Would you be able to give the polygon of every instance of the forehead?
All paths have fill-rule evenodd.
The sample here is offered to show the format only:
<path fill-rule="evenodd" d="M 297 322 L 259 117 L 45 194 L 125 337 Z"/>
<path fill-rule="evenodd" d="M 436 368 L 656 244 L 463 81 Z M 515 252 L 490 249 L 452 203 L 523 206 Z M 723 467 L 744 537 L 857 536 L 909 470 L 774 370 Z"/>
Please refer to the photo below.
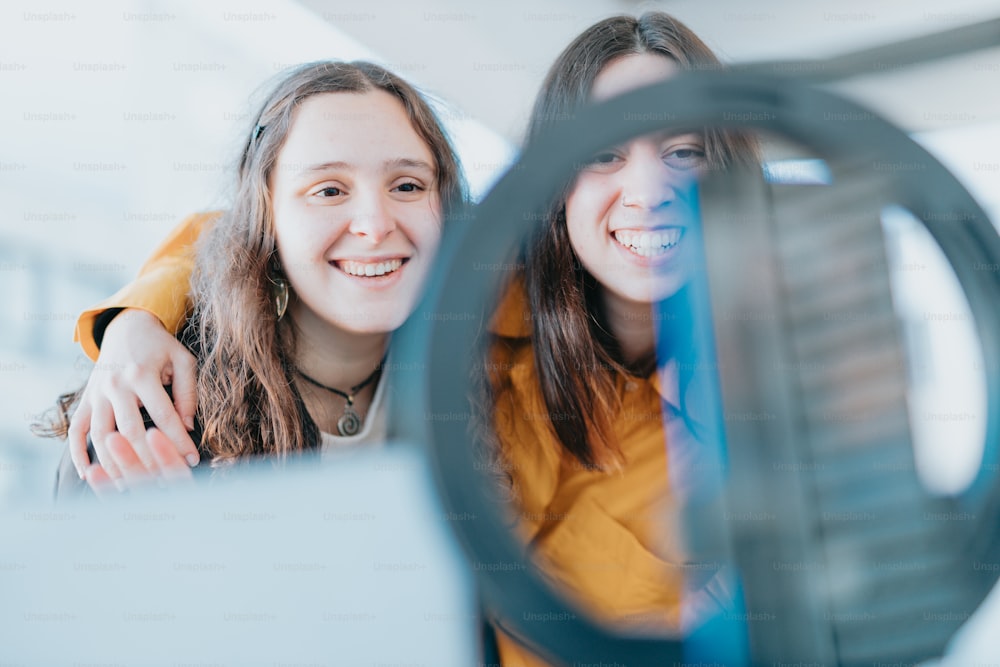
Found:
<path fill-rule="evenodd" d="M 591 89 L 591 101 L 601 102 L 630 91 L 668 79 L 678 71 L 678 66 L 673 60 L 661 54 L 644 53 L 624 56 L 609 62 L 598 74 Z"/>
<path fill-rule="evenodd" d="M 432 151 L 415 130 L 401 101 L 387 92 L 377 89 L 359 93 L 349 92 L 325 93 L 311 96 L 300 103 L 293 114 L 291 126 L 277 161 L 284 166 L 319 161 L 344 161 L 359 165 L 381 163 L 388 159 L 406 158 L 421 159 L 433 164 Z"/>

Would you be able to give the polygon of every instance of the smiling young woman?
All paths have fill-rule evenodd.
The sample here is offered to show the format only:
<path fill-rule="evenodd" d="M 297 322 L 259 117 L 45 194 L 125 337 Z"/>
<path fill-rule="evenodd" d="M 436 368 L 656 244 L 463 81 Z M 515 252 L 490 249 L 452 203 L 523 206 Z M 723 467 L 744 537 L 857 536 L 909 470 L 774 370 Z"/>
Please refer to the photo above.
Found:
<path fill-rule="evenodd" d="M 375 381 L 349 394 L 346 389 L 361 385 L 376 371 L 387 350 L 388 334 L 400 327 L 415 306 L 441 235 L 441 197 L 437 190 L 436 161 L 427 144 L 415 132 L 400 101 L 382 89 L 362 93 L 315 95 L 299 103 L 294 123 L 277 158 L 270 187 L 278 265 L 292 290 L 287 315 L 295 331 L 294 363 L 296 385 L 321 433 L 344 437 L 357 436 L 366 406 L 375 394 Z M 341 387 L 347 399 L 326 387 Z"/>
<path fill-rule="evenodd" d="M 507 289 L 491 328 L 489 378 L 485 403 L 494 407 L 488 440 L 498 444 L 497 469 L 506 473 L 517 508 L 519 532 L 552 584 L 593 617 L 619 627 L 676 632 L 690 627 L 731 600 L 727 574 L 690 563 L 669 516 L 698 484 L 698 414 L 687 401 L 697 366 L 697 346 L 685 324 L 690 281 L 699 249 L 698 180 L 709 171 L 737 166 L 760 168 L 757 145 L 753 136 L 719 129 L 693 129 L 685 134 L 650 134 L 600 152 L 571 179 L 563 195 L 557 194 L 535 236 L 525 246 L 522 270 Z M 691 30 L 665 13 L 652 12 L 639 17 L 615 16 L 589 27 L 562 52 L 549 71 L 535 105 L 528 134 L 531 139 L 582 107 L 667 78 L 679 70 L 720 67 L 719 61 Z M 504 665 L 544 665 L 511 634 L 500 633 L 498 642 Z"/>
<path fill-rule="evenodd" d="M 382 372 L 390 335 L 414 309 L 440 239 L 443 214 L 464 198 L 463 181 L 454 152 L 429 106 L 410 85 L 384 69 L 367 63 L 320 62 L 300 67 L 278 84 L 257 115 L 238 168 L 232 209 L 223 213 L 189 219 L 146 268 L 155 273 L 161 261 L 174 268 L 176 278 L 193 271 L 190 299 L 193 311 L 179 333 L 184 345 L 170 337 L 168 354 L 197 359 L 196 403 L 198 419 L 180 427 L 197 431 L 197 450 L 175 451 L 217 464 L 253 456 L 287 454 L 384 440 L 387 421 Z M 104 471 L 116 476 L 155 472 L 162 466 L 162 447 L 154 457 L 138 412 L 141 403 L 157 423 L 174 409 L 162 386 L 163 380 L 181 382 L 192 367 L 155 368 L 156 377 L 129 395 L 117 380 L 95 389 L 93 375 L 72 418 L 70 449 L 59 476 L 65 485 L 80 477 L 103 482 Z M 93 428 L 95 450 L 105 467 L 87 466 L 86 435 Z M 120 316 L 114 326 L 161 328 L 142 317 Z M 145 344 L 128 351 L 158 349 L 141 333 L 131 339 Z M 196 256 L 180 245 L 201 234 Z M 158 305 L 171 312 L 178 304 L 163 298 Z M 134 305 L 120 293 L 121 306 Z M 71 459 L 78 474 L 69 473 Z"/>

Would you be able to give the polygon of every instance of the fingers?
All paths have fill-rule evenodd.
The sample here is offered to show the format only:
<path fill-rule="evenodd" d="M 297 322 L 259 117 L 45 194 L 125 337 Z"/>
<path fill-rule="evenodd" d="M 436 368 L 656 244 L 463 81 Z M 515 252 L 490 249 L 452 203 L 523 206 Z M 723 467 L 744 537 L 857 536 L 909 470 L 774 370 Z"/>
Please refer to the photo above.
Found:
<path fill-rule="evenodd" d="M 146 469 L 152 472 L 156 469 L 155 463 L 147 449 L 145 424 L 139 408 L 139 398 L 129 390 L 115 389 L 107 394 L 113 410 L 113 418 L 119 434 L 125 438 L 129 444 L 129 452 L 134 454 Z M 115 457 L 115 450 L 106 444 L 106 448 L 111 454 L 112 458 L 119 469 L 123 470 L 124 463 Z"/>
<path fill-rule="evenodd" d="M 172 355 L 173 374 L 172 381 L 172 391 L 175 408 L 187 431 L 193 431 L 195 418 L 197 389 L 196 382 L 196 358 L 185 348 L 179 345 L 179 350 Z M 177 439 L 168 431 L 167 435 L 177 443 Z"/>
<path fill-rule="evenodd" d="M 703 581 L 692 586 L 692 581 L 686 582 L 686 586 L 689 590 L 685 593 L 681 617 L 681 629 L 685 634 L 700 626 L 710 618 L 721 613 L 734 611 L 736 602 L 736 583 L 732 570 L 727 566 L 720 569 L 707 581 Z"/>
<path fill-rule="evenodd" d="M 119 433 L 112 433 L 107 438 L 106 445 L 112 456 L 120 468 L 123 482 L 127 488 L 134 488 L 149 484 L 154 477 L 147 467 L 137 455 L 130 442 Z"/>
<path fill-rule="evenodd" d="M 186 464 L 192 467 L 198 464 L 200 458 L 197 448 L 175 409 L 175 405 L 172 401 L 163 386 L 157 381 L 150 379 L 140 383 L 136 390 L 153 423 L 167 436 L 163 439 L 170 443 L 181 460 L 186 460 Z M 144 431 L 143 445 L 147 453 L 150 448 L 149 434 Z M 155 458 L 150 455 L 154 468 L 157 462 Z"/>
<path fill-rule="evenodd" d="M 146 466 L 137 454 L 127 439 L 120 433 L 109 433 L 106 444 L 113 457 L 120 465 L 123 478 L 135 479 L 140 476 L 146 476 L 148 471 Z"/>
<path fill-rule="evenodd" d="M 87 467 L 84 472 L 84 478 L 97 497 L 103 499 L 120 495 L 123 490 L 135 490 L 150 486 L 155 481 L 162 480 L 173 483 L 190 483 L 194 479 L 186 461 L 180 456 L 174 443 L 157 429 L 150 429 L 148 438 L 151 454 L 158 463 L 159 475 L 151 474 L 136 454 L 128 440 L 122 434 L 115 432 L 109 434 L 104 443 L 109 453 L 120 464 L 121 478 L 117 483 L 101 465 L 94 464 Z"/>
<path fill-rule="evenodd" d="M 91 416 L 90 404 L 82 400 L 78 408 L 72 417 L 68 434 L 69 440 L 69 449 L 72 462 L 80 479 L 84 479 L 87 467 L 91 464 L 87 451 L 87 435 L 90 430 Z"/>
<path fill-rule="evenodd" d="M 156 460 L 163 478 L 171 482 L 184 481 L 190 481 L 193 477 L 187 462 L 179 453 L 178 446 L 159 430 L 154 428 L 148 431 L 148 442 L 152 454 Z"/>
<path fill-rule="evenodd" d="M 105 443 L 109 435 L 115 431 L 115 420 L 113 411 L 110 403 L 103 400 L 93 402 L 91 417 L 91 440 L 100 464 L 112 479 L 121 478 L 121 473 L 111 454 L 108 450 Z"/>
<path fill-rule="evenodd" d="M 121 479 L 127 470 L 133 475 L 135 458 L 150 472 L 158 471 L 157 459 L 150 453 L 141 406 L 145 408 L 155 425 L 163 431 L 178 453 L 193 467 L 199 460 L 198 450 L 187 431 L 193 428 L 196 405 L 196 361 L 189 351 L 149 312 L 129 310 L 129 316 L 119 315 L 107 326 L 101 352 L 76 415 L 71 423 L 72 440 L 71 457 L 79 475 L 87 474 L 86 437 L 89 429 L 98 460 L 111 479 Z M 111 447 L 105 443 L 117 429 L 130 447 Z M 173 401 L 161 385 L 171 380 L 177 398 Z M 121 450 L 130 458 L 118 461 L 115 454 Z"/>
<path fill-rule="evenodd" d="M 84 478 L 97 497 L 101 499 L 104 499 L 118 495 L 119 491 L 111 478 L 102 466 L 96 464 L 88 467 L 85 472 Z"/>

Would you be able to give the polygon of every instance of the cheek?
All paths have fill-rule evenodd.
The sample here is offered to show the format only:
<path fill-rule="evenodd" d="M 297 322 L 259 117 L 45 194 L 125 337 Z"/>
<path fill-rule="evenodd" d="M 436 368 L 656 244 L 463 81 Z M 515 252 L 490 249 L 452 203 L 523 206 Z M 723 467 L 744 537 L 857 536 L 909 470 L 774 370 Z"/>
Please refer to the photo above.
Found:
<path fill-rule="evenodd" d="M 295 282 L 301 280 L 302 276 L 302 267 L 303 263 L 300 257 L 290 245 L 290 244 L 276 237 L 276 245 L 279 269 L 283 277 Z"/>
<path fill-rule="evenodd" d="M 411 243 L 423 264 L 429 267 L 437 255 L 442 236 L 440 226 L 428 224 L 415 230 L 408 235 Z"/>
<path fill-rule="evenodd" d="M 432 250 L 436 250 L 441 240 L 443 233 L 443 212 L 442 207 L 439 201 L 435 201 L 429 208 L 428 215 L 423 227 L 425 242 L 431 246 Z"/>
<path fill-rule="evenodd" d="M 579 254 L 598 237 L 602 237 L 606 231 L 607 222 L 612 206 L 616 200 L 613 184 L 606 178 L 591 174 L 580 174 L 566 199 L 566 209 L 567 229 L 571 246 Z"/>
<path fill-rule="evenodd" d="M 577 257 L 585 257 L 588 245 L 587 240 L 587 229 L 591 226 L 584 223 L 578 215 L 574 215 L 567 201 L 566 216 L 566 230 L 570 245 Z"/>
<path fill-rule="evenodd" d="M 307 226 L 293 216 L 294 217 L 275 218 L 273 233 L 278 259 L 283 271 L 287 277 L 298 281 L 310 279 L 321 265 L 321 256 L 327 242 Z"/>
<path fill-rule="evenodd" d="M 428 206 L 406 211 L 405 234 L 422 254 L 432 254 L 436 252 L 442 236 L 442 212 L 440 204 L 432 201 Z"/>
<path fill-rule="evenodd" d="M 271 223 L 273 236 L 276 244 L 279 258 L 284 265 L 289 258 L 288 255 L 293 254 L 296 245 L 295 240 L 295 230 L 290 223 L 295 217 L 292 207 L 283 197 L 272 195 L 271 207 L 272 217 Z"/>
<path fill-rule="evenodd" d="M 585 173 L 578 176 L 566 199 L 567 216 L 572 215 L 577 218 L 596 222 L 604 220 L 610 213 L 618 200 L 621 188 L 614 175 Z"/>
<path fill-rule="evenodd" d="M 279 259 L 281 262 L 282 266 L 290 266 L 299 254 L 299 244 L 294 231 L 286 225 L 281 225 L 276 222 L 273 231 L 275 243 Z"/>
<path fill-rule="evenodd" d="M 426 238 L 425 245 L 427 246 L 427 250 L 431 255 L 435 255 L 439 247 L 442 236 L 442 230 L 440 225 L 436 225 L 428 234 Z"/>

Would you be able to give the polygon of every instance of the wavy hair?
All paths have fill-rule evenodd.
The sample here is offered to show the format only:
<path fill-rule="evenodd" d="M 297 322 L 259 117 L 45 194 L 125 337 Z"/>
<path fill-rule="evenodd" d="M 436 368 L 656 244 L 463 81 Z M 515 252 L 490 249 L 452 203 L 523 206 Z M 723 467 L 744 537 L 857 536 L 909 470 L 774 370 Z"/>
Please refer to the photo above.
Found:
<path fill-rule="evenodd" d="M 320 435 L 292 381 L 295 334 L 289 319 L 276 320 L 273 286 L 281 274 L 276 246 L 270 183 L 277 159 L 292 125 L 296 108 L 308 97 L 329 93 L 363 93 L 380 89 L 401 102 L 414 130 L 432 152 L 444 219 L 466 199 L 466 187 L 457 155 L 433 110 L 417 90 L 406 81 L 378 65 L 365 62 L 322 61 L 299 66 L 284 77 L 262 103 L 246 134 L 247 139 L 237 165 L 232 208 L 211 224 L 200 236 L 190 293 L 195 309 L 180 337 L 197 357 L 197 421 L 201 433 L 200 450 L 217 464 L 253 456 L 272 455 L 280 457 L 317 447 Z M 35 431 L 41 434 L 66 437 L 68 418 L 83 390 L 61 396 L 53 413 Z"/>
<path fill-rule="evenodd" d="M 301 66 L 284 79 L 264 102 L 248 134 L 249 138 L 239 163 L 233 207 L 205 235 L 199 247 L 192 284 L 195 309 L 187 340 L 197 352 L 199 369 L 197 389 L 203 448 L 218 462 L 257 455 L 284 455 L 316 447 L 320 436 L 293 383 L 294 329 L 287 318 L 276 322 L 273 285 L 281 275 L 275 239 L 270 181 L 280 151 L 290 130 L 296 107 L 311 96 L 328 93 L 362 93 L 374 90 L 385 91 L 401 102 L 415 131 L 428 146 L 435 160 L 437 185 L 445 215 L 464 198 L 465 189 L 457 156 L 430 106 L 410 84 L 383 68 L 369 63 L 316 62 Z"/>

